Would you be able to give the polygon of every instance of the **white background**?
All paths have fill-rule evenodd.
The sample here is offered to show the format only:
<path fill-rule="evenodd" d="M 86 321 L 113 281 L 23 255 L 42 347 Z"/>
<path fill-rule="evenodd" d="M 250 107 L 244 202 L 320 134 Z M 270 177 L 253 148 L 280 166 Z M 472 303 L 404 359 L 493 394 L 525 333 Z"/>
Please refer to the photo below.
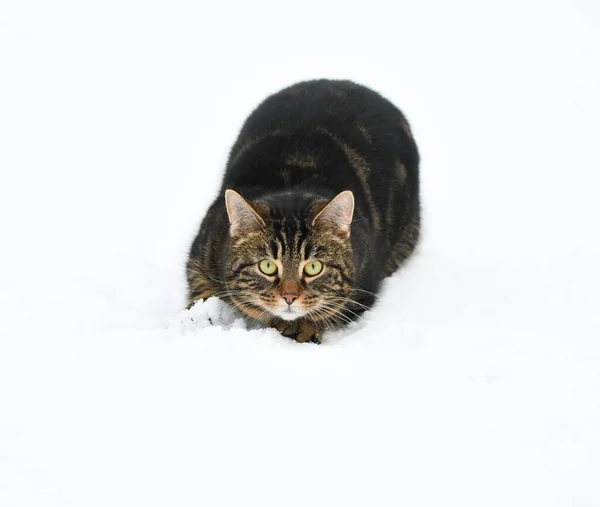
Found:
<path fill-rule="evenodd" d="M 600 241 L 599 237 L 600 9 L 594 0 L 351 2 L 145 2 L 130 0 L 94 2 L 4 0 L 0 14 L 0 506 L 211 505 L 600 506 Z M 385 284 L 379 305 L 355 327 L 326 336 L 323 346 L 295 344 L 271 330 L 246 330 L 227 310 L 211 303 L 184 313 L 184 259 L 204 212 L 217 193 L 227 154 L 246 115 L 267 95 L 299 80 L 318 77 L 348 78 L 374 88 L 398 105 L 410 120 L 422 154 L 423 240 L 416 258 Z M 219 325 L 206 325 L 210 314 Z"/>

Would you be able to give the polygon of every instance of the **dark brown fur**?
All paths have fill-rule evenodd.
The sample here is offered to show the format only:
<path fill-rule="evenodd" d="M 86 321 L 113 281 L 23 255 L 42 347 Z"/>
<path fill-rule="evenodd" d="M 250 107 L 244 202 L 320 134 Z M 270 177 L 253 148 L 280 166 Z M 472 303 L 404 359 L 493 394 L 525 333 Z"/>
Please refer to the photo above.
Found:
<path fill-rule="evenodd" d="M 221 191 L 208 211 L 192 247 L 187 267 L 189 304 L 215 295 L 237 308 L 247 317 L 277 328 L 283 334 L 301 341 L 320 341 L 324 330 L 338 327 L 352 320 L 372 306 L 381 280 L 392 274 L 413 251 L 419 238 L 420 219 L 419 204 L 418 152 L 408 123 L 400 111 L 375 92 L 351 82 L 323 80 L 297 84 L 266 99 L 246 121 L 231 152 Z M 261 260 L 269 260 L 278 267 L 274 275 L 267 275 L 259 269 Z M 317 276 L 309 276 L 302 267 L 319 261 L 324 268 Z"/>

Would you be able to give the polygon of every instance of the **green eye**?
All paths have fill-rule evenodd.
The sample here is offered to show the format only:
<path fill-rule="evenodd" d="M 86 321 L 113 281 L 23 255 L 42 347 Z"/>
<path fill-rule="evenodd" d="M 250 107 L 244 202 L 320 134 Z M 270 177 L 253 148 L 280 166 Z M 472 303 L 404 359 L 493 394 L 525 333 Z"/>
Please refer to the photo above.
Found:
<path fill-rule="evenodd" d="M 304 268 L 304 273 L 308 276 L 316 276 L 322 271 L 323 267 L 322 263 L 318 260 L 314 260 L 307 263 Z"/>
<path fill-rule="evenodd" d="M 266 259 L 264 260 L 263 260 L 259 263 L 259 267 L 260 271 L 266 275 L 274 275 L 277 271 L 277 267 L 274 261 Z"/>

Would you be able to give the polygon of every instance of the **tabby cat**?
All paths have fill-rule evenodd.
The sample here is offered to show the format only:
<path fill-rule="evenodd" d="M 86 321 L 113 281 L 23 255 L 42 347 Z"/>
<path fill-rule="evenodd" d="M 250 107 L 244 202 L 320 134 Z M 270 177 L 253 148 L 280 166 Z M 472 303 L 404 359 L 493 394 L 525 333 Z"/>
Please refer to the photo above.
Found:
<path fill-rule="evenodd" d="M 413 251 L 419 236 L 420 221 L 418 151 L 409 126 L 404 116 L 394 105 L 374 91 L 349 81 L 316 80 L 293 85 L 267 98 L 247 119 L 230 153 L 219 196 L 210 207 L 192 245 L 187 266 L 188 304 L 214 296 L 234 306 L 248 318 L 276 328 L 283 334 L 301 342 L 312 341 L 320 343 L 325 330 L 337 328 L 353 320 L 373 305 L 381 280 L 392 274 Z"/>

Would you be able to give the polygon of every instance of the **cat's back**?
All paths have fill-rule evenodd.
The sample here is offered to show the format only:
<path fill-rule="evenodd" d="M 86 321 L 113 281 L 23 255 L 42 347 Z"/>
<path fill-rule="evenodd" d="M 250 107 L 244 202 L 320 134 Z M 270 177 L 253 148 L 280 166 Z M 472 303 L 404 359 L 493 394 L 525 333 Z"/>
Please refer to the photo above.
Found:
<path fill-rule="evenodd" d="M 416 181 L 419 156 L 408 123 L 399 109 L 375 91 L 351 81 L 319 79 L 295 84 L 268 97 L 252 112 L 243 125 L 230 153 L 224 185 L 237 185 L 242 188 L 260 184 L 261 176 L 274 172 L 278 184 L 295 187 L 299 182 L 293 178 L 288 181 L 287 172 L 280 173 L 282 168 L 289 168 L 293 177 L 299 175 L 297 168 L 314 169 L 317 175 L 304 170 L 303 177 L 319 179 L 321 175 L 340 192 L 334 173 L 344 170 L 346 159 L 354 165 L 360 157 L 366 178 L 375 174 L 372 184 L 395 177 L 399 162 L 405 167 L 410 180 L 413 174 Z"/>
<path fill-rule="evenodd" d="M 322 79 L 297 83 L 268 97 L 253 111 L 244 124 L 231 154 L 233 158 L 250 141 L 254 141 L 268 135 L 308 135 L 326 130 L 331 133 L 359 144 L 361 140 L 369 144 L 383 140 L 394 130 L 399 127 L 410 135 L 408 124 L 401 113 L 393 104 L 371 89 L 347 80 L 330 80 Z"/>
<path fill-rule="evenodd" d="M 323 79 L 298 83 L 282 90 L 270 96 L 261 103 L 249 117 L 242 130 L 241 135 L 251 132 L 259 135 L 274 131 L 292 130 L 309 132 L 314 128 L 333 121 L 342 125 L 344 121 L 356 116 L 364 109 L 368 100 L 373 98 L 374 92 L 367 88 L 348 81 L 335 81 Z"/>

